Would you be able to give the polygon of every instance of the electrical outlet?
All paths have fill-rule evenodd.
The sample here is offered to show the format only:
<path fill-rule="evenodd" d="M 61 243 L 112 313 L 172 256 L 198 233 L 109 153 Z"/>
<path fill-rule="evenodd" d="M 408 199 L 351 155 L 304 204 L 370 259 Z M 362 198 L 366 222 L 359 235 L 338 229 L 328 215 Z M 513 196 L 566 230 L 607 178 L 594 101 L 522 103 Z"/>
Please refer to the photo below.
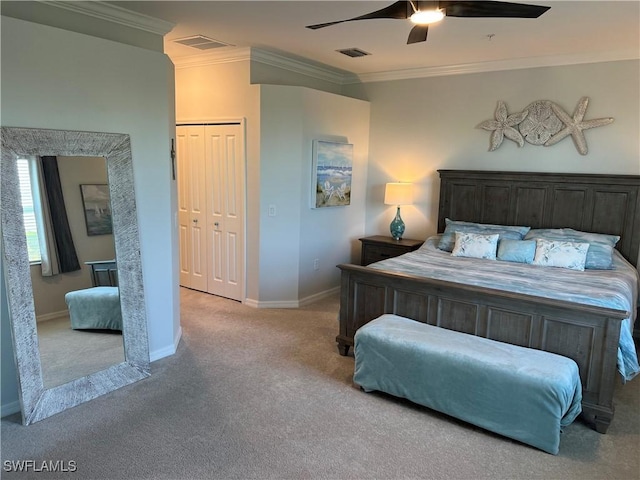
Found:
<path fill-rule="evenodd" d="M 314 259 L 313 266 L 314 270 L 319 270 L 320 266 L 319 268 L 319 259 Z"/>
<path fill-rule="evenodd" d="M 268 216 L 272 217 L 276 216 L 276 205 L 272 204 L 271 203 L 268 207 Z"/>

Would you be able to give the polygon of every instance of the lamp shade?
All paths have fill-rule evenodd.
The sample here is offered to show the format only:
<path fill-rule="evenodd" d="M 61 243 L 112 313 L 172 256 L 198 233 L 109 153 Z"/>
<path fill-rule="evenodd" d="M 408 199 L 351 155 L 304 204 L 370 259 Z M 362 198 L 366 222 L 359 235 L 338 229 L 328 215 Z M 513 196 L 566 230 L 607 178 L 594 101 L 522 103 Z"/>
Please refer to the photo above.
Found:
<path fill-rule="evenodd" d="M 384 203 L 388 205 L 408 205 L 413 203 L 413 185 L 410 183 L 402 183 L 398 182 L 396 183 L 387 183 L 385 189 L 385 194 Z"/>

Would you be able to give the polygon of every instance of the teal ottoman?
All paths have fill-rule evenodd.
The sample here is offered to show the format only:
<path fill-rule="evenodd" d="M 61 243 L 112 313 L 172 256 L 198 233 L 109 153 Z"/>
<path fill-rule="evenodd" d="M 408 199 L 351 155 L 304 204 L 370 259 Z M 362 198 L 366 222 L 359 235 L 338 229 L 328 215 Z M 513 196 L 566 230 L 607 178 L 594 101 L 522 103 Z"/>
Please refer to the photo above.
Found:
<path fill-rule="evenodd" d="M 581 412 L 582 388 L 577 364 L 569 358 L 546 352 L 517 346 L 440 328 L 391 314 L 385 314 L 357 330 L 354 341 L 355 369 L 353 382 L 366 391 L 380 391 L 409 400 L 491 431 L 530 445 L 552 454 L 558 454 L 561 428 L 570 424 Z"/>
<path fill-rule="evenodd" d="M 73 329 L 99 329 L 122 330 L 122 318 L 118 287 L 106 286 L 101 286 L 78 290 L 66 293 L 65 299 L 69 312 L 71 327 Z"/>

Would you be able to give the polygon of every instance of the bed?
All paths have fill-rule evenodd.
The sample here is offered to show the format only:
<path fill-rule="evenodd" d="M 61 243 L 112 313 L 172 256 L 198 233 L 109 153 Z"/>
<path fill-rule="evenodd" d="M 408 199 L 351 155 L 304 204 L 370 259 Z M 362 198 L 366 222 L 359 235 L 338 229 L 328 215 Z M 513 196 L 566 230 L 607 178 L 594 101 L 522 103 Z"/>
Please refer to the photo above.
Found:
<path fill-rule="evenodd" d="M 445 232 L 446 219 L 484 224 L 528 226 L 532 229 L 572 228 L 578 231 L 617 235 L 614 270 L 576 272 L 558 268 L 516 264 L 507 266 L 510 273 L 500 285 L 494 281 L 505 272 L 484 275 L 486 266 L 504 262 L 465 258 L 456 258 L 459 267 L 444 266 L 439 262 L 451 261 L 451 255 L 438 250 L 439 237 L 430 238 L 420 250 L 364 267 L 350 264 L 341 264 L 341 289 L 338 344 L 340 354 L 347 356 L 358 328 L 385 313 L 391 313 L 436 326 L 526 347 L 542 350 L 572 358 L 578 364 L 583 390 L 583 419 L 597 431 L 605 433 L 614 416 L 613 391 L 618 374 L 624 382 L 637 374 L 637 357 L 631 334 L 637 314 L 638 288 L 637 265 L 640 246 L 640 176 L 440 170 L 440 194 L 438 233 Z M 551 270 L 555 281 L 534 281 L 536 287 L 531 289 L 530 270 L 544 271 Z M 580 276 L 589 277 L 590 290 L 581 293 L 582 287 L 562 291 L 559 285 L 570 285 Z M 594 294 L 594 289 L 603 288 L 591 284 L 591 279 L 603 276 L 598 282 L 612 283 L 606 295 Z M 406 265 L 421 255 L 424 266 L 419 273 Z"/>

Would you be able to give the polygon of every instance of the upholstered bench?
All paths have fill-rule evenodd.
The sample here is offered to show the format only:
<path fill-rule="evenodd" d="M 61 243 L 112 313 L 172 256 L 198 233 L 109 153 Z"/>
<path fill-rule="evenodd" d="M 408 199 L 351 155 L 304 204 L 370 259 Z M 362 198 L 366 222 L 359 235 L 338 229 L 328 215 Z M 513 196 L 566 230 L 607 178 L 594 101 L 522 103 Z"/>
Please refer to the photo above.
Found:
<path fill-rule="evenodd" d="M 105 286 L 101 286 L 68 292 L 65 296 L 65 300 L 68 307 L 72 329 L 101 329 L 122 330 L 122 321 L 121 310 L 118 287 Z"/>
<path fill-rule="evenodd" d="M 561 428 L 570 424 L 581 411 L 582 390 L 577 364 L 569 358 L 546 352 L 517 346 L 440 328 L 390 314 L 385 314 L 360 328 L 354 338 L 355 369 L 353 382 L 366 391 L 379 391 L 404 398 L 491 431 L 533 446 L 552 454 L 558 454 Z"/>

